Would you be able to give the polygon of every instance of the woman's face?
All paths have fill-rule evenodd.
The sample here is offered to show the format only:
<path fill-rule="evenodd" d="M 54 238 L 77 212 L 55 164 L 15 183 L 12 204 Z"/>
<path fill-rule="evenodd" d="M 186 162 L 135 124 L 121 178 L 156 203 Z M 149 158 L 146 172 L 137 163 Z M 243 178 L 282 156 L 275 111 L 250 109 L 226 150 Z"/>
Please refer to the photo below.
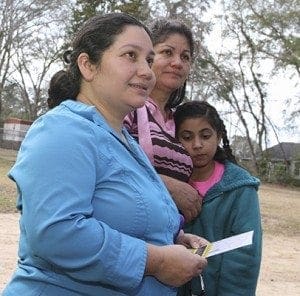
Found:
<path fill-rule="evenodd" d="M 94 80 L 92 86 L 97 97 L 100 101 L 101 109 L 107 111 L 111 114 L 124 116 L 131 111 L 136 108 L 143 106 L 155 83 L 155 77 L 151 68 L 153 61 L 154 54 L 153 47 L 150 37 L 142 27 L 128 25 L 123 30 L 116 38 L 113 44 L 106 50 L 102 56 L 101 62 Z"/>
<path fill-rule="evenodd" d="M 156 78 L 156 82 L 155 89 L 157 88 L 164 91 L 170 93 L 182 86 L 187 78 L 189 74 L 191 65 L 191 53 L 189 44 L 187 39 L 184 35 L 175 33 L 168 36 L 168 37 L 164 42 L 156 44 L 154 47 L 155 55 L 153 64 L 152 69 L 155 74 Z"/>

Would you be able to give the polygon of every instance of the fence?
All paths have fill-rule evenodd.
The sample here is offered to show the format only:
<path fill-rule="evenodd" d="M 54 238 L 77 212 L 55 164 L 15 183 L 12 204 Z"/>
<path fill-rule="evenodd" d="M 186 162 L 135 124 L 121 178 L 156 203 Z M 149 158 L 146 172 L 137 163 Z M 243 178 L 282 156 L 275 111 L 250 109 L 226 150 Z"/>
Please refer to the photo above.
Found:
<path fill-rule="evenodd" d="M 17 118 L 7 118 L 4 122 L 3 128 L 0 129 L 0 148 L 19 150 L 21 143 L 23 140 L 25 136 L 27 131 L 32 123 L 32 121 L 25 120 Z"/>
<path fill-rule="evenodd" d="M 13 130 L 9 130 L 2 128 L 0 128 L 0 148 L 16 150 L 19 150 L 21 143 L 25 136 L 27 131 Z"/>

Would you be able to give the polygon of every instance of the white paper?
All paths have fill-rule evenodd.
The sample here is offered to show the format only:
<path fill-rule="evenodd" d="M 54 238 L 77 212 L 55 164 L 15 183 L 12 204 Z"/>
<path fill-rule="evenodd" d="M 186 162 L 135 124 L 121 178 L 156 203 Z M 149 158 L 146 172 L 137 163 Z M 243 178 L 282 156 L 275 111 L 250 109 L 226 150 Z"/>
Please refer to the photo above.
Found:
<path fill-rule="evenodd" d="M 207 255 L 204 257 L 209 257 L 229 251 L 235 249 L 252 244 L 253 240 L 253 236 L 254 230 L 247 232 L 224 239 L 211 243 L 211 248 Z"/>

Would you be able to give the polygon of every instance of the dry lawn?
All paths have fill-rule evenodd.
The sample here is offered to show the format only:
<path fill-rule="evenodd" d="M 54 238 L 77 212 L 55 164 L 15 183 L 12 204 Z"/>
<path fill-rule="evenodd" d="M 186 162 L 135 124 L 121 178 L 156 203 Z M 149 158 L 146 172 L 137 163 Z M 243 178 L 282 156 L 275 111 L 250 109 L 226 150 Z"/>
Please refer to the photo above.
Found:
<path fill-rule="evenodd" d="M 13 164 L 15 160 L 16 155 L 16 151 L 3 149 L 0 148 L 0 213 L 12 212 L 12 211 L 16 212 L 15 205 L 15 194 L 16 196 L 14 183 L 7 177 L 7 173 L 9 169 Z"/>
<path fill-rule="evenodd" d="M 290 296 L 300 295 L 300 246 L 297 244 L 300 243 L 300 190 L 286 188 L 279 186 L 263 184 L 259 191 L 264 233 L 262 266 L 256 295 L 263 296 L 281 295 Z M 4 151 L 0 149 L 0 254 L 0 292 L 1 292 L 11 276 L 16 264 L 17 256 L 18 235 L 19 231 L 18 226 L 18 214 L 14 212 L 15 194 L 15 190 L 11 181 L 4 176 L 7 172 L 7 169 L 13 162 L 15 155 L 8 151 Z"/>

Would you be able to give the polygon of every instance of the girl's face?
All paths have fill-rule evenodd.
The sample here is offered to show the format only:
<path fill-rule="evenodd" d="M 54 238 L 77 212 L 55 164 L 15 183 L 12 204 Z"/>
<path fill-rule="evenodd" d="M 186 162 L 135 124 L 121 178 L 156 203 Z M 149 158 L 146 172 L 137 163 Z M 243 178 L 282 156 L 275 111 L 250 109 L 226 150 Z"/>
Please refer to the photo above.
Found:
<path fill-rule="evenodd" d="M 188 41 L 184 35 L 175 33 L 170 35 L 164 42 L 156 44 L 154 47 L 155 55 L 153 64 L 152 69 L 154 71 L 156 78 L 156 83 L 155 87 L 170 93 L 182 86 L 189 74 L 191 65 L 191 56 L 190 47 Z"/>
<path fill-rule="evenodd" d="M 92 83 L 93 91 L 96 98 L 100 103 L 102 111 L 106 111 L 118 117 L 123 117 L 132 110 L 137 108 L 143 106 L 151 91 L 155 83 L 155 77 L 151 68 L 154 55 L 153 46 L 150 37 L 142 27 L 128 25 L 123 30 L 116 38 L 114 42 L 103 54 L 100 65 L 97 69 L 97 72 Z"/>
<path fill-rule="evenodd" d="M 177 133 L 179 141 L 180 141 L 190 155 L 193 162 L 194 168 L 198 168 L 211 167 L 211 165 L 214 161 L 214 156 L 216 152 L 218 146 L 220 142 L 220 138 L 217 133 L 205 118 L 191 118 L 183 121 L 179 128 Z"/>

